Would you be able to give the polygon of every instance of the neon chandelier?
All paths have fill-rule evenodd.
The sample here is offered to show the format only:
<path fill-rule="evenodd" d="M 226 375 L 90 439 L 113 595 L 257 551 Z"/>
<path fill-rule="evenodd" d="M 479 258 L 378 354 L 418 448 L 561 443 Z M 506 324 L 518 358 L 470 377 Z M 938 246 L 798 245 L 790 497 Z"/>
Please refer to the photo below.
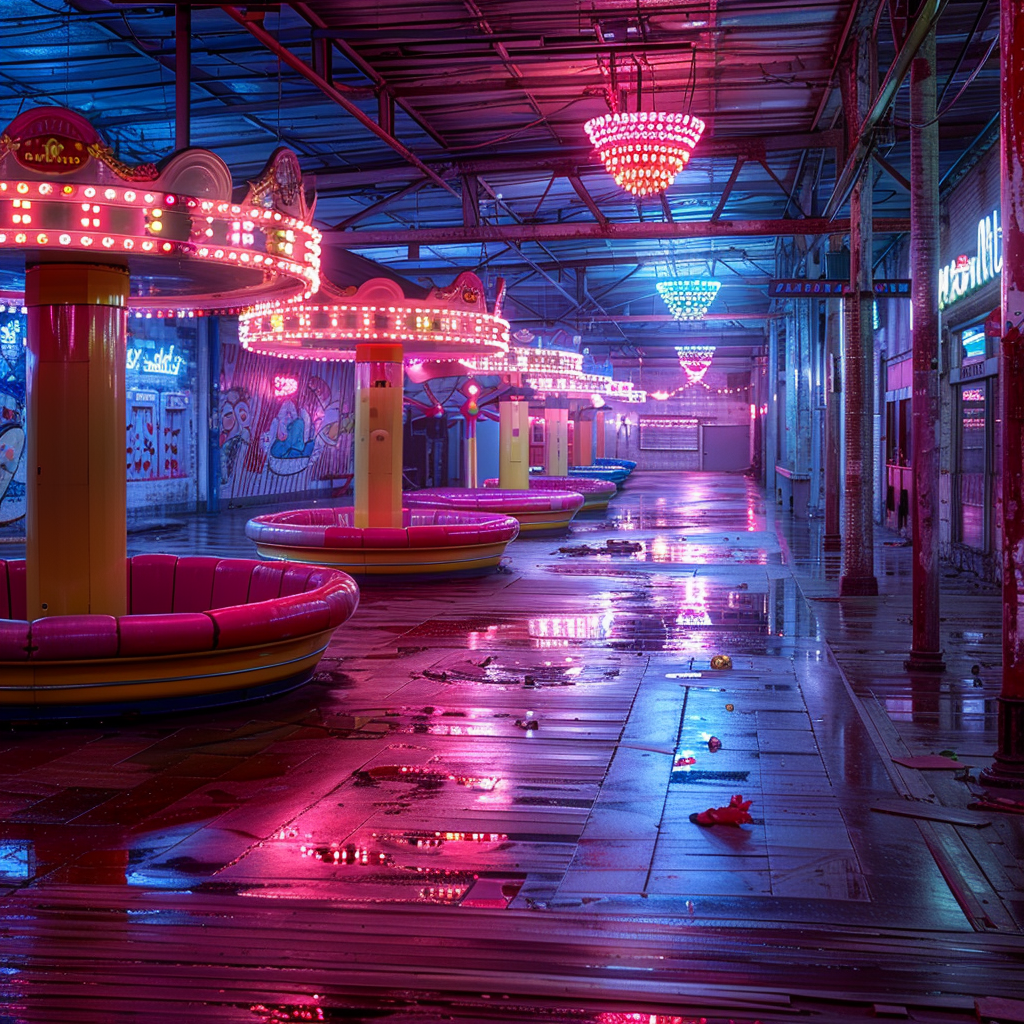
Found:
<path fill-rule="evenodd" d="M 640 111 L 613 113 L 591 119 L 584 124 L 584 128 L 606 168 L 619 186 L 639 196 L 664 192 L 687 164 L 694 148 L 704 132 L 706 122 L 689 114 Z"/>
<path fill-rule="evenodd" d="M 687 386 L 702 383 L 705 375 L 710 367 L 715 351 L 715 346 L 707 345 L 688 345 L 676 347 L 676 350 L 680 365 L 687 378 Z"/>
<path fill-rule="evenodd" d="M 658 282 L 656 288 L 676 320 L 700 320 L 705 317 L 721 286 L 719 280 L 688 278 Z"/>

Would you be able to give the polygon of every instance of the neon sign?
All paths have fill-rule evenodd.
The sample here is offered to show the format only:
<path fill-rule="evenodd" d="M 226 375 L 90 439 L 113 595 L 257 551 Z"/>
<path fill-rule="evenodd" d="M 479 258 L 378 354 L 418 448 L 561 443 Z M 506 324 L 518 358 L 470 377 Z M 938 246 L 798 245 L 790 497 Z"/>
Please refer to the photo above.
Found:
<path fill-rule="evenodd" d="M 296 378 L 278 375 L 274 377 L 274 393 L 275 397 L 286 397 L 297 393 L 298 389 L 298 382 Z"/>
<path fill-rule="evenodd" d="M 1002 250 L 1002 228 L 999 221 L 999 211 L 995 210 L 979 221 L 977 231 L 977 252 L 975 256 L 961 255 L 939 271 L 939 308 L 943 309 L 978 289 L 1001 273 L 1003 261 Z"/>
<path fill-rule="evenodd" d="M 141 349 L 133 347 L 128 349 L 126 355 L 126 369 L 131 370 L 140 370 L 144 373 L 177 377 L 185 364 L 185 358 L 181 355 L 175 354 L 175 346 L 171 345 L 168 349 L 161 348 L 152 354 L 144 357 Z"/>

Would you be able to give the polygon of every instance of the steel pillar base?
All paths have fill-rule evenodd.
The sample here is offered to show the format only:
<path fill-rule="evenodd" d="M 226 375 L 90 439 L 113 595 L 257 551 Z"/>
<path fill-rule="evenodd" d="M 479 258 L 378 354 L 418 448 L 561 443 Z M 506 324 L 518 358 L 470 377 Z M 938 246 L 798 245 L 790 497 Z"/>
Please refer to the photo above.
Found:
<path fill-rule="evenodd" d="M 994 764 L 980 773 L 980 781 L 986 786 L 1024 789 L 1024 698 L 998 697 L 998 748 L 994 755 Z"/>
<path fill-rule="evenodd" d="M 840 597 L 878 596 L 878 583 L 876 577 L 872 576 L 843 576 L 840 580 Z"/>
<path fill-rule="evenodd" d="M 947 669 L 943 659 L 942 652 L 911 650 L 909 656 L 904 662 L 904 668 L 910 672 L 929 672 L 942 673 Z"/>
<path fill-rule="evenodd" d="M 842 540 L 841 535 L 834 535 L 826 534 L 823 538 L 822 547 L 823 551 L 830 552 L 837 552 L 842 550 Z"/>

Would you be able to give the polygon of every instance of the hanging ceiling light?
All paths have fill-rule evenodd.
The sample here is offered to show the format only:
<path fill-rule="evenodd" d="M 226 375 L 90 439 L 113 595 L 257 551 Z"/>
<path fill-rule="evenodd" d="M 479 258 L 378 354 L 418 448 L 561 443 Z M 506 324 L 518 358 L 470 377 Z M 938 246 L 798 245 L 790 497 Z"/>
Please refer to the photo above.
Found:
<path fill-rule="evenodd" d="M 687 378 L 687 385 L 702 383 L 704 377 L 710 366 L 716 347 L 709 345 L 689 345 L 676 347 L 676 350 L 680 365 Z"/>
<path fill-rule="evenodd" d="M 721 286 L 718 280 L 695 278 L 683 278 L 658 282 L 656 288 L 676 320 L 700 320 L 705 317 Z"/>
<path fill-rule="evenodd" d="M 606 168 L 620 186 L 640 197 L 665 191 L 687 163 L 705 128 L 704 120 L 688 114 L 639 111 L 609 114 L 586 121 L 584 128 Z"/>

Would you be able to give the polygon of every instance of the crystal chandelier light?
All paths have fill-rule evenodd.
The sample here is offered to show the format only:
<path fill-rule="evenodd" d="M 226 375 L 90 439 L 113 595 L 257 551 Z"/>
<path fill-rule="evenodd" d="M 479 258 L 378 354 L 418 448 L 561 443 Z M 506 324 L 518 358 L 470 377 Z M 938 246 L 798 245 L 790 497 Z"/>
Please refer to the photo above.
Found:
<path fill-rule="evenodd" d="M 639 111 L 609 114 L 586 121 L 584 128 L 606 168 L 620 186 L 640 197 L 665 191 L 687 163 L 705 128 L 704 120 L 688 114 Z"/>
<path fill-rule="evenodd" d="M 709 345 L 689 345 L 677 347 L 676 350 L 680 365 L 687 378 L 687 386 L 702 383 L 704 377 L 710 366 L 716 347 Z"/>
<path fill-rule="evenodd" d="M 705 317 L 721 286 L 720 281 L 708 279 L 689 278 L 668 280 L 657 283 L 657 289 L 673 316 L 679 320 L 700 320 Z"/>

